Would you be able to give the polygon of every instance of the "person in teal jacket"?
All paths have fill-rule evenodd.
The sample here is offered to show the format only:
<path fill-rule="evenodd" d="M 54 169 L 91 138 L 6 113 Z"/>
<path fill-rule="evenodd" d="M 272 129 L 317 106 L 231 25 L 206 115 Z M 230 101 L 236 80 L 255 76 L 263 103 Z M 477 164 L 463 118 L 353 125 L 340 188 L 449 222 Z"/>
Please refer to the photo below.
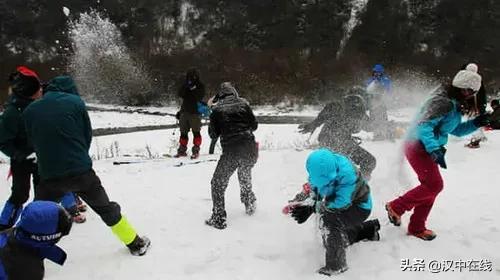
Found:
<path fill-rule="evenodd" d="M 72 78 L 68 76 L 58 76 L 51 80 L 47 86 L 43 97 L 29 105 L 23 113 L 28 138 L 32 143 L 38 159 L 39 172 L 41 179 L 39 190 L 36 195 L 36 200 L 54 200 L 66 192 L 75 192 L 98 214 L 105 223 L 129 249 L 132 255 L 144 255 L 149 247 L 150 241 L 146 236 L 140 237 L 132 226 L 122 214 L 118 203 L 110 201 L 106 192 L 102 186 L 99 178 L 92 168 L 92 162 L 89 153 L 92 137 L 92 128 L 85 104 L 79 96 L 76 86 Z"/>
<path fill-rule="evenodd" d="M 448 141 L 448 135 L 463 136 L 473 132 L 480 127 L 487 126 L 490 121 L 490 115 L 480 115 L 471 120 L 462 122 L 462 116 L 478 111 L 470 107 L 468 100 L 473 97 L 481 87 L 481 76 L 475 72 L 466 69 L 458 72 L 453 79 L 452 84 L 434 94 L 424 105 L 417 118 L 417 122 L 409 132 L 409 136 L 404 145 L 405 155 L 413 169 L 417 173 L 420 184 L 403 195 L 387 203 L 386 208 L 390 222 L 397 226 L 401 226 L 401 217 L 405 212 L 413 210 L 408 227 L 408 234 L 426 240 L 432 240 L 436 237 L 436 233 L 426 227 L 426 221 L 436 198 L 443 188 L 443 181 L 438 166 L 446 170 L 447 166 L 445 159 L 445 146 Z"/>
<path fill-rule="evenodd" d="M 23 204 L 28 200 L 30 194 L 31 184 L 30 179 L 32 179 L 34 190 L 36 194 L 39 178 L 37 164 L 33 148 L 28 142 L 22 114 L 26 107 L 35 100 L 41 98 L 42 94 L 39 78 L 36 72 L 24 66 L 18 66 L 14 72 L 8 76 L 10 94 L 4 112 L 0 117 L 0 151 L 10 158 L 10 167 L 12 178 L 11 194 L 4 206 L 0 215 L 0 230 L 4 230 L 12 227 L 18 218 L 23 208 Z M 85 221 L 85 216 L 79 213 L 75 198 L 70 192 L 62 197 L 62 204 L 71 214 L 75 221 Z"/>
<path fill-rule="evenodd" d="M 289 203 L 291 215 L 299 224 L 303 223 L 314 213 L 319 213 L 322 223 L 322 227 L 327 230 L 322 230 L 324 245 L 326 249 L 325 266 L 319 269 L 318 273 L 327 275 L 338 274 L 347 270 L 346 255 L 346 246 L 362 240 L 370 240 L 375 241 L 380 239 L 379 233 L 380 225 L 377 219 L 366 221 L 371 212 L 372 206 L 372 200 L 369 186 L 353 163 L 347 157 L 325 148 L 321 148 L 312 152 L 308 157 L 306 163 L 306 169 L 309 176 L 308 187 L 293 200 Z"/>

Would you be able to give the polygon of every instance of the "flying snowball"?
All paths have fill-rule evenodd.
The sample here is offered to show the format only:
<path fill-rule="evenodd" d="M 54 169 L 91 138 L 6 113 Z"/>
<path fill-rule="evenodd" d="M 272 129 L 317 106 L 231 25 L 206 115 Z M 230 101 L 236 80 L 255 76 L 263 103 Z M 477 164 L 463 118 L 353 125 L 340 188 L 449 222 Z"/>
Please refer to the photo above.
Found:
<path fill-rule="evenodd" d="M 66 7 L 63 7 L 63 13 L 68 17 L 70 13 L 70 9 Z"/>

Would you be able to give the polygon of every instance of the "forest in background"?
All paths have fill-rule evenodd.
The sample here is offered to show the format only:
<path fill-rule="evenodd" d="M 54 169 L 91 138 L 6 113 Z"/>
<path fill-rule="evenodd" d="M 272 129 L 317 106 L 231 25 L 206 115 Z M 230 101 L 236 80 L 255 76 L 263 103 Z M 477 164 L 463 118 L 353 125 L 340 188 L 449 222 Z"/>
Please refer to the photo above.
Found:
<path fill-rule="evenodd" d="M 62 73 L 79 71 L 73 67 L 75 42 L 71 35 L 71 22 L 77 22 L 83 13 L 97 13 L 115 25 L 132 60 L 139 66 L 132 69 L 118 65 L 116 56 L 111 59 L 96 60 L 97 64 L 106 66 L 93 76 L 88 73 L 77 79 L 83 94 L 105 102 L 144 105 L 164 103 L 175 99 L 176 90 L 186 70 L 191 67 L 198 68 L 210 94 L 214 93 L 219 83 L 226 80 L 233 81 L 244 96 L 254 103 L 274 103 L 286 100 L 302 103 L 316 103 L 343 93 L 347 87 L 361 84 L 370 74 L 373 63 L 383 63 L 391 77 L 408 79 L 424 76 L 437 79 L 443 79 L 455 73 L 462 64 L 471 61 L 477 62 L 489 90 L 497 89 L 499 84 L 500 62 L 496 57 L 500 50 L 500 1 L 488 0 L 263 0 L 250 1 L 188 0 L 0 0 L 0 73 L 5 77 L 0 80 L 1 100 L 5 100 L 6 77 L 18 64 L 26 64 L 38 70 L 43 80 Z M 120 89 L 86 86 L 97 84 L 92 80 L 112 78 L 118 71 L 135 72 L 137 68 L 148 74 L 136 76 L 118 75 Z M 63 7 L 68 7 L 68 16 L 63 11 Z"/>

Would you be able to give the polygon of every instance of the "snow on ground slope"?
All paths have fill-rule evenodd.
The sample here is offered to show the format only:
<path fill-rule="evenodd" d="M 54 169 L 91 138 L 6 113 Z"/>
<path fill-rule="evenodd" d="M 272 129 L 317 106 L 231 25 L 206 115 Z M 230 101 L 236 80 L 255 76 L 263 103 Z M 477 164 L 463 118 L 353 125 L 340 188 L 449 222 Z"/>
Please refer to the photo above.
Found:
<path fill-rule="evenodd" d="M 130 113 L 125 113 L 106 111 L 89 111 L 89 115 L 94 129 L 101 128 L 126 127 L 165 125 L 171 125 L 176 123 L 175 117 L 171 116 L 161 116 L 138 112 Z M 300 108 L 278 108 L 270 106 L 257 106 L 254 111 L 256 116 L 291 116 L 312 117 L 317 115 L 322 108 L 317 106 L 304 106 Z M 178 110 L 174 107 L 154 108 L 144 109 L 140 107 L 123 107 L 107 105 L 91 105 L 94 107 L 112 110 L 116 109 L 125 110 L 136 110 L 140 109 L 144 112 L 156 112 L 174 114 Z M 416 110 L 415 108 L 397 108 L 399 109 L 389 110 L 389 119 L 402 122 L 410 121 Z"/>
<path fill-rule="evenodd" d="M 140 164 L 114 166 L 111 159 L 95 161 L 95 169 L 112 199 L 120 203 L 123 211 L 140 233 L 149 236 L 152 241 L 152 248 L 145 257 L 132 257 L 99 218 L 90 210 L 86 224 L 75 225 L 70 236 L 59 242 L 69 255 L 66 265 L 62 267 L 46 262 L 46 279 L 168 279 L 328 279 L 314 272 L 322 265 L 324 255 L 317 229 L 317 221 L 313 218 L 303 225 L 298 225 L 289 217 L 281 215 L 281 208 L 301 187 L 306 178 L 304 163 L 309 151 L 298 151 L 294 148 L 308 137 L 295 133 L 296 125 L 260 126 L 256 138 L 268 149 L 260 153 L 259 161 L 253 171 L 253 184 L 259 202 L 255 216 L 247 217 L 240 202 L 236 176 L 232 177 L 226 196 L 228 219 L 228 229 L 221 231 L 204 225 L 204 220 L 211 214 L 210 181 L 216 162 L 208 162 L 180 167 L 173 167 L 177 159 L 158 160 Z M 406 236 L 405 231 L 409 216 L 404 216 L 402 228 L 397 228 L 388 224 L 383 206 L 384 202 L 402 193 L 416 182 L 416 178 L 400 156 L 400 142 L 366 142 L 362 144 L 378 158 L 378 164 L 370 183 L 374 198 L 373 217 L 382 220 L 381 242 L 363 242 L 348 248 L 349 271 L 334 279 L 500 279 L 500 219 L 498 157 L 500 150 L 500 132 L 489 132 L 489 139 L 479 150 L 464 149 L 463 140 L 453 139 L 449 143 L 447 156 L 448 170 L 443 171 L 445 187 L 437 200 L 427 225 L 438 233 L 437 240 L 427 242 Z M 147 143 L 152 154 L 161 154 L 178 138 L 178 132 L 172 136 L 172 129 L 95 138 L 92 153 L 96 153 L 96 142 L 102 148 L 117 142 L 121 153 L 133 151 L 143 152 Z M 468 267 L 461 272 L 455 267 L 461 261 L 492 261 L 492 272 L 469 272 Z M 421 259 L 426 263 L 425 271 L 417 272 L 401 271 L 401 259 Z M 453 272 L 430 273 L 428 265 L 432 261 L 453 262 Z M 3 202 L 9 194 L 9 182 L 2 179 L 0 183 L 0 198 Z M 0 174 L 7 174 L 8 165 L 0 163 Z M 206 153 L 207 145 L 206 141 L 201 152 Z M 213 156 L 201 155 L 206 159 Z"/>
<path fill-rule="evenodd" d="M 130 127 L 152 125 L 168 125 L 177 123 L 175 117 L 169 116 L 160 116 L 135 113 L 104 112 L 103 112 L 89 111 L 89 116 L 92 122 L 93 129 L 102 128 L 125 127 Z"/>

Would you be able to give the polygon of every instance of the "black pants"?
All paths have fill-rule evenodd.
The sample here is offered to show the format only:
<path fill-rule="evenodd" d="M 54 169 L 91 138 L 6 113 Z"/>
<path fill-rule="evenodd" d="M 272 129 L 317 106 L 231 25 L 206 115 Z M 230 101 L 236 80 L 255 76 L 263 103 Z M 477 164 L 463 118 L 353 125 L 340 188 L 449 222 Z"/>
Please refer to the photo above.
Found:
<path fill-rule="evenodd" d="M 253 143 L 247 151 L 243 150 L 239 152 L 223 152 L 219 160 L 211 181 L 211 187 L 213 206 L 213 213 L 217 215 L 225 216 L 225 192 L 227 188 L 229 180 L 232 174 L 237 170 L 240 187 L 240 199 L 243 204 L 253 203 L 256 199 L 255 195 L 252 190 L 251 175 L 251 171 L 257 160 L 257 153 L 255 144 Z"/>
<path fill-rule="evenodd" d="M 11 195 L 8 200 L 10 202 L 17 207 L 21 206 L 28 200 L 30 192 L 31 184 L 31 179 L 32 177 L 34 189 L 36 194 L 40 180 L 38 172 L 37 164 L 30 160 L 16 161 L 11 161 L 12 182 Z"/>
<path fill-rule="evenodd" d="M 346 258 L 346 247 L 361 240 L 373 237 L 373 227 L 368 227 L 368 222 L 364 222 L 370 214 L 370 211 L 361 208 L 357 206 L 351 206 L 351 207 L 343 211 L 332 212 L 324 209 L 321 214 L 323 241 L 326 251 L 325 262 L 328 269 L 337 270 L 347 267 Z"/>
<path fill-rule="evenodd" d="M 57 201 L 67 192 L 74 192 L 94 210 L 108 226 L 112 226 L 116 224 L 120 221 L 121 217 L 120 207 L 118 203 L 110 201 L 107 194 L 102 186 L 99 178 L 92 169 L 91 170 L 79 175 L 53 179 L 43 180 L 40 182 L 39 189 L 35 198 L 38 200 L 46 200 Z"/>
<path fill-rule="evenodd" d="M 0 230 L 3 230 L 12 227 L 21 213 L 24 203 L 28 200 L 31 186 L 31 180 L 32 178 L 35 191 L 36 192 L 39 181 L 37 166 L 33 161 L 29 160 L 15 161 L 11 160 L 10 168 L 12 176 L 12 180 L 11 195 L 1 210 L 0 219 Z"/>
<path fill-rule="evenodd" d="M 327 147 L 333 151 L 340 153 L 350 158 L 355 164 L 359 166 L 361 172 L 364 178 L 367 179 L 371 178 L 371 175 L 376 166 L 376 159 L 373 155 L 363 148 L 352 139 L 346 139 L 345 141 L 339 142 L 334 143 L 329 145 L 326 143 L 319 143 L 322 145 Z"/>
<path fill-rule="evenodd" d="M 211 140 L 209 148 L 209 154 L 214 154 L 215 149 L 218 139 L 219 138 L 211 138 Z"/>

